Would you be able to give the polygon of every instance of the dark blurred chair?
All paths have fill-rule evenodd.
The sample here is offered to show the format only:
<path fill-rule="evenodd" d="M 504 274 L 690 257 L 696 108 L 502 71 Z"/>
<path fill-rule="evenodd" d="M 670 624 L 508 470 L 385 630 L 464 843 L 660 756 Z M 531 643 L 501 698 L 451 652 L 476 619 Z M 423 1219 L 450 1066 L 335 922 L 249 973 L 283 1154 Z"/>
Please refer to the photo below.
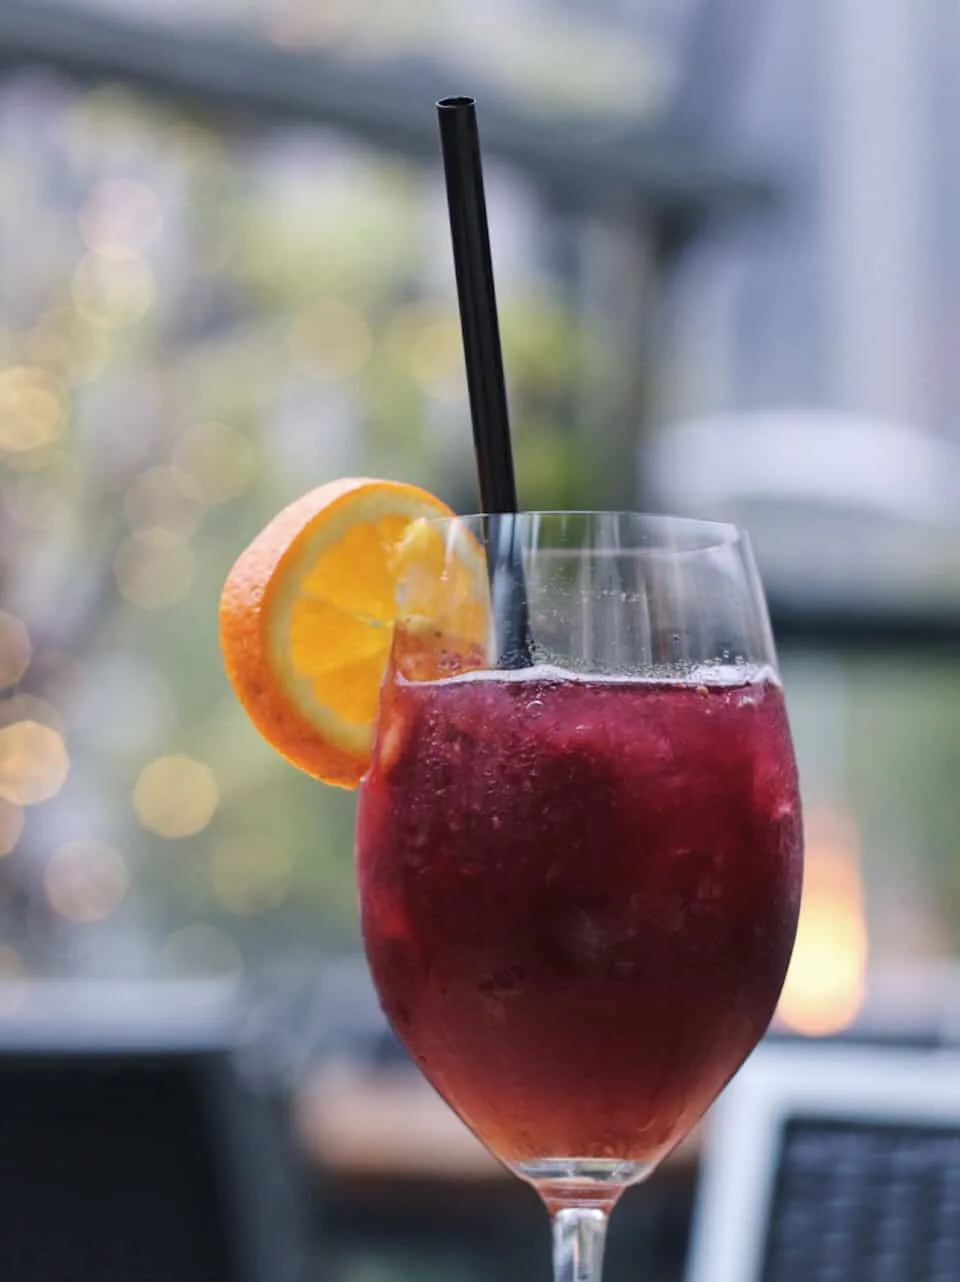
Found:
<path fill-rule="evenodd" d="M 301 1282 L 304 1252 L 299 1185 L 283 1122 L 273 1101 L 250 1089 L 236 1069 L 230 997 L 222 990 L 210 985 L 74 985 L 28 985 L 0 991 L 0 1274 L 6 1282 L 278 1282 Z"/>
<path fill-rule="evenodd" d="M 712 1116 L 695 1216 L 688 1282 L 937 1282 L 960 1282 L 960 1056 L 954 1051 L 922 1051 L 863 1046 L 785 1043 L 762 1047 L 728 1089 Z"/>

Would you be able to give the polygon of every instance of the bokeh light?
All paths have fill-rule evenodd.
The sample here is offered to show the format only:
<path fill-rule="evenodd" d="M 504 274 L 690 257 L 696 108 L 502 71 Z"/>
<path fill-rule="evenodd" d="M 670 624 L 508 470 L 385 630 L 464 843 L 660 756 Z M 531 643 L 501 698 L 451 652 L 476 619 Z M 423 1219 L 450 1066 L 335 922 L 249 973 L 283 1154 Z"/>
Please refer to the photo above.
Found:
<path fill-rule="evenodd" d="M 92 324 L 115 328 L 133 324 L 143 318 L 154 302 L 156 291 L 154 272 L 146 262 L 138 258 L 114 260 L 90 253 L 81 260 L 72 277 L 71 294 L 77 310 L 83 318 Z"/>
<path fill-rule="evenodd" d="M 24 826 L 24 817 L 23 810 L 17 805 L 0 796 L 0 856 L 6 856 L 13 852 L 22 834 Z"/>
<path fill-rule="evenodd" d="M 120 260 L 132 258 L 140 254 L 155 240 L 162 223 L 161 207 L 156 193 L 143 183 L 123 178 L 111 178 L 98 183 L 92 188 L 78 215 L 80 231 L 88 248 L 104 258 Z"/>
<path fill-rule="evenodd" d="M 161 609 L 183 600 L 189 593 L 195 578 L 195 558 L 188 544 L 175 541 L 162 543 L 146 538 L 131 537 L 123 540 L 116 556 L 114 571 L 120 593 L 129 603 L 151 610 Z"/>
<path fill-rule="evenodd" d="M 15 454 L 34 450 L 57 441 L 62 433 L 65 417 L 65 405 L 61 391 L 47 372 L 36 366 L 18 365 L 0 370 L 0 450 Z"/>
<path fill-rule="evenodd" d="M 292 889 L 293 863 L 288 851 L 281 844 L 236 837 L 220 842 L 213 850 L 209 867 L 209 880 L 216 899 L 227 911 L 239 916 L 250 916 L 277 908 L 285 901 Z"/>
<path fill-rule="evenodd" d="M 804 817 L 805 855 L 803 896 L 794 951 L 778 1007 L 779 1019 L 790 1028 L 806 1036 L 823 1036 L 840 1031 L 854 1021 L 865 1001 L 868 954 L 868 938 L 864 909 L 858 824 L 852 815 L 820 806 L 810 808 Z"/>
<path fill-rule="evenodd" d="M 70 764 L 63 738 L 55 729 L 30 720 L 16 722 L 0 728 L 0 797 L 18 806 L 38 804 L 54 797 L 66 781 Z"/>
<path fill-rule="evenodd" d="M 236 429 L 222 423 L 214 421 L 198 424 L 186 430 L 179 438 L 172 456 L 175 466 L 191 478 L 198 488 L 201 499 L 207 503 L 219 503 L 237 497 L 248 489 L 254 477 L 257 465 L 256 453 L 249 439 Z"/>
<path fill-rule="evenodd" d="M 148 469 L 134 479 L 124 497 L 124 511 L 128 521 L 141 539 L 156 546 L 162 546 L 188 538 L 198 529 L 203 513 L 202 492 L 198 481 L 189 473 L 175 466 L 159 465 Z"/>
<path fill-rule="evenodd" d="M 463 399 L 465 392 L 462 341 L 459 323 L 455 309 L 442 301 L 425 299 L 400 308 L 391 319 L 387 329 L 387 344 L 392 358 L 398 367 L 413 378 L 430 396 L 442 401 L 453 402 Z"/>
<path fill-rule="evenodd" d="M 30 663 L 32 655 L 32 646 L 28 630 L 20 619 L 9 613 L 0 611 L 0 689 L 14 685 L 21 680 Z"/>
<path fill-rule="evenodd" d="M 57 914 L 71 922 L 90 923 L 102 921 L 114 912 L 123 900 L 129 888 L 129 875 L 122 855 L 115 848 L 93 840 L 67 843 L 54 852 L 44 871 L 44 886 L 49 903 Z"/>
<path fill-rule="evenodd" d="M 291 355 L 297 367 L 321 381 L 333 381 L 350 377 L 361 370 L 369 358 L 373 344 L 370 328 L 362 312 L 357 306 L 335 298 L 321 298 L 303 308 L 294 318 L 290 328 L 289 343 Z"/>
<path fill-rule="evenodd" d="M 179 977 L 204 977 L 233 979 L 239 976 L 243 968 L 242 958 L 236 943 L 223 931 L 209 924 L 197 923 L 177 930 L 168 937 L 163 946 L 162 953 L 165 969 Z"/>
<path fill-rule="evenodd" d="M 142 770 L 133 789 L 132 797 L 134 810 L 144 828 L 169 840 L 196 835 L 208 826 L 219 804 L 219 789 L 213 772 L 208 765 L 187 756 L 171 755 L 155 759 Z"/>

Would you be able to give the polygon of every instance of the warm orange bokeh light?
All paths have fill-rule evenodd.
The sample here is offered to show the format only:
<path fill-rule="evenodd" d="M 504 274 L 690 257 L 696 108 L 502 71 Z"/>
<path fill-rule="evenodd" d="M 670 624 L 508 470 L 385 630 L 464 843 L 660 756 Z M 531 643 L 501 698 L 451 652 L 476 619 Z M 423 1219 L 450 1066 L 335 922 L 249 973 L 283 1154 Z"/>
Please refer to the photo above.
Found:
<path fill-rule="evenodd" d="M 779 1020 L 792 1029 L 807 1036 L 825 1036 L 847 1027 L 859 1013 L 864 1002 L 868 951 L 857 826 L 852 818 L 839 812 L 815 809 L 805 817 L 806 844 L 803 898 L 795 950 L 778 1009 Z"/>
<path fill-rule="evenodd" d="M 171 840 L 195 835 L 208 826 L 219 804 L 219 789 L 213 772 L 208 765 L 186 756 L 175 755 L 157 758 L 142 770 L 134 787 L 132 797 L 134 809 L 141 824 L 148 830 Z"/>
<path fill-rule="evenodd" d="M 76 923 L 94 923 L 102 920 L 115 911 L 127 893 L 130 882 L 126 866 L 121 853 L 98 841 L 76 841 L 64 845 L 53 854 L 44 871 L 44 885 L 50 905 L 58 915 Z"/>
<path fill-rule="evenodd" d="M 40 367 L 28 366 L 17 366 L 0 370 L 0 451 L 16 454 L 33 450 L 50 445 L 59 439 L 64 425 L 66 409 L 62 393 L 48 373 Z"/>
<path fill-rule="evenodd" d="M 29 720 L 15 722 L 0 728 L 0 797 L 18 806 L 38 804 L 53 797 L 63 785 L 69 771 L 69 757 L 62 737 L 54 728 Z"/>

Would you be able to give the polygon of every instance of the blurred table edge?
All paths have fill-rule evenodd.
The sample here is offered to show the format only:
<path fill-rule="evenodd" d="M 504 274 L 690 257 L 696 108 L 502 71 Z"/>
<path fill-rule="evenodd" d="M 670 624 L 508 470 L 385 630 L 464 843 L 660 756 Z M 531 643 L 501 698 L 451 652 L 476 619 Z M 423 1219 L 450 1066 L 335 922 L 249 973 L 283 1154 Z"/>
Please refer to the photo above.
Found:
<path fill-rule="evenodd" d="M 387 1178 L 419 1181 L 449 1180 L 465 1183 L 488 1183 L 515 1178 L 489 1152 L 433 1090 L 411 1070 L 365 1070 L 345 1067 L 323 1070 L 301 1088 L 296 1101 L 295 1124 L 298 1141 L 306 1157 L 335 1176 L 359 1180 Z M 664 1166 L 690 1171 L 698 1160 L 700 1145 L 699 1127 L 665 1159 Z"/>
<path fill-rule="evenodd" d="M 61 1050 L 110 1053 L 127 1051 L 158 1052 L 170 1046 L 229 1051 L 235 1046 L 240 991 L 234 981 L 210 979 L 158 980 L 92 980 L 0 979 L 0 1054 L 27 1050 L 53 1054 Z"/>
<path fill-rule="evenodd" d="M 459 1181 L 465 1183 L 492 1183 L 509 1175 L 412 1068 L 378 1069 L 346 1063 L 325 1065 L 301 1085 L 295 1103 L 296 1136 L 308 1160 L 336 1175 L 361 1180 Z M 960 967 L 953 959 L 931 962 L 876 965 L 868 975 L 863 1008 L 848 1027 L 822 1039 L 824 1045 L 837 1040 L 884 1046 L 907 1045 L 931 1050 L 960 1043 Z M 709 1124 L 709 1115 L 664 1161 L 653 1177 L 656 1181 L 672 1174 L 686 1182 L 694 1177 Z M 775 1019 L 769 1035 L 773 1040 L 807 1040 Z"/>
<path fill-rule="evenodd" d="M 314 1059 L 312 1068 L 299 1067 L 294 1077 L 265 1065 L 264 1089 L 287 1095 L 295 1139 L 305 1160 L 319 1173 L 345 1181 L 477 1185 L 492 1186 L 511 1177 L 408 1062 L 385 1067 L 351 1057 Z M 251 994 L 235 982 L 199 979 L 167 981 L 16 980 L 0 980 L 0 1056 L 18 1052 L 160 1052 L 169 1047 L 239 1053 L 238 1070 L 248 1077 L 250 1044 L 268 1049 L 276 1038 L 262 1026 L 250 1041 Z M 932 1049 L 960 1045 L 960 968 L 952 961 L 933 965 L 882 967 L 870 971 L 866 1008 L 840 1039 L 885 1045 L 910 1045 Z M 671 1175 L 688 1182 L 697 1168 L 707 1121 L 667 1156 L 655 1179 Z M 772 1036 L 785 1036 L 775 1024 Z"/>

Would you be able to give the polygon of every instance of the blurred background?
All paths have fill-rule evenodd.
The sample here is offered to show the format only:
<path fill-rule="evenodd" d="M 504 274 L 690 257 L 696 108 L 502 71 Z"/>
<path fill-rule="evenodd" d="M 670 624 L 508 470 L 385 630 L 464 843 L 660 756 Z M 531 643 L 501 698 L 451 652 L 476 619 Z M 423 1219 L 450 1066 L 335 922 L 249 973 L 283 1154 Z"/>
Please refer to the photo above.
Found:
<path fill-rule="evenodd" d="M 447 92 L 477 93 L 523 505 L 631 507 L 734 519 L 750 527 L 769 591 L 801 768 L 809 840 L 801 935 L 774 1036 L 944 1042 L 960 1029 L 960 789 L 960 168 L 960 10 L 948 0 L 420 0 L 127 0 L 0 0 L 0 1029 L 6 1065 L 53 1051 L 80 1059 L 109 1043 L 115 1071 L 160 1053 L 228 1060 L 277 1133 L 275 1157 L 304 1201 L 289 1275 L 356 1279 L 546 1275 L 548 1238 L 531 1194 L 510 1185 L 414 1077 L 383 1028 L 359 958 L 351 853 L 352 799 L 292 771 L 251 732 L 226 686 L 216 643 L 217 592 L 236 553 L 277 509 L 312 483 L 359 472 L 417 481 L 465 512 L 476 508 L 466 392 L 432 101 Z M 610 1268 L 661 1280 L 681 1277 L 698 1141 L 625 1209 Z"/>

